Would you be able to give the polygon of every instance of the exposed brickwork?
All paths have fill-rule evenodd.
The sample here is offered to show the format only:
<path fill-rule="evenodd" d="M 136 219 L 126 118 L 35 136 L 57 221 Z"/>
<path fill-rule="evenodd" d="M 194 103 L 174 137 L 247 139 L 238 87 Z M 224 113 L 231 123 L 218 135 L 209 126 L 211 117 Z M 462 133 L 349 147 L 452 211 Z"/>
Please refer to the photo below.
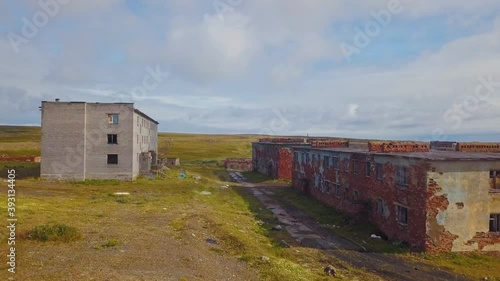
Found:
<path fill-rule="evenodd" d="M 227 158 L 224 163 L 224 167 L 229 170 L 244 171 L 252 171 L 252 159 L 250 158 Z"/>
<path fill-rule="evenodd" d="M 273 143 L 288 144 L 292 144 L 297 143 L 295 144 L 305 143 L 306 141 L 306 139 L 302 138 L 262 138 L 258 140 L 260 141 L 258 142 L 265 143 Z"/>
<path fill-rule="evenodd" d="M 500 143 L 495 143 L 475 142 L 462 142 L 458 144 L 458 151 L 465 152 L 487 152 L 500 153 Z"/>
<path fill-rule="evenodd" d="M 316 140 L 312 139 L 308 141 L 311 145 L 313 147 L 333 148 L 346 147 L 350 146 L 349 145 L 349 141 L 347 140 Z"/>
<path fill-rule="evenodd" d="M 409 166 L 409 177 L 408 184 L 403 186 L 396 183 L 396 166 L 400 164 L 396 161 L 389 161 L 381 163 L 377 155 L 369 155 L 358 153 L 339 153 L 323 150 L 305 149 L 294 149 L 301 157 L 293 162 L 293 186 L 320 201 L 338 210 L 351 215 L 356 219 L 367 218 L 379 228 L 388 238 L 405 241 L 414 248 L 423 250 L 425 246 L 425 230 L 426 220 L 425 211 L 421 206 L 425 205 L 426 173 L 428 167 L 424 164 L 416 164 Z M 408 223 L 404 224 L 397 221 L 397 205 L 408 208 Z M 325 162 L 325 155 L 330 162 L 333 156 L 339 156 L 339 162 L 338 169 Z M 383 177 L 377 180 L 376 163 L 383 164 Z M 310 153 L 309 161 L 302 163 L 301 155 Z M 382 202 L 384 211 L 379 213 L 378 206 L 379 198 Z M 358 164 L 358 173 L 354 174 L 354 164 L 356 160 Z M 370 175 L 365 171 L 368 167 L 366 161 L 370 162 Z"/>
<path fill-rule="evenodd" d="M 386 153 L 395 152 L 429 152 L 429 144 L 421 142 L 402 142 L 380 141 L 369 141 L 368 144 L 369 151 L 374 152 L 382 152 Z"/>
<path fill-rule="evenodd" d="M 476 243 L 477 243 L 478 247 L 479 250 L 483 250 L 485 246 L 489 245 L 500 244 L 500 234 L 494 233 L 477 232 L 473 239 L 469 240 L 466 244 L 468 245 L 472 245 Z"/>
<path fill-rule="evenodd" d="M 427 211 L 427 220 L 428 226 L 426 243 L 426 251 L 431 252 L 450 252 L 453 246 L 453 241 L 459 236 L 451 234 L 444 226 L 439 224 L 437 218 L 439 211 L 443 212 L 448 208 L 449 202 L 447 198 L 447 194 L 436 195 L 442 190 L 434 179 L 428 179 L 426 211 Z"/>

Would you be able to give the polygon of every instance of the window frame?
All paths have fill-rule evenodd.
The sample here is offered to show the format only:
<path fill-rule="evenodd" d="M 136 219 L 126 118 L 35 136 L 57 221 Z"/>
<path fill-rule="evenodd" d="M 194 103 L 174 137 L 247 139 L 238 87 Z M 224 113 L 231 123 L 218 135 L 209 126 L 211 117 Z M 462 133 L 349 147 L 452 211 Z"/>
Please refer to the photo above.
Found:
<path fill-rule="evenodd" d="M 401 225 L 408 225 L 408 218 L 409 208 L 406 207 L 401 205 L 396 204 L 396 218 L 397 222 Z M 404 216 L 403 216 L 402 211 L 405 210 L 404 212 Z M 402 217 L 404 217 L 404 221 L 400 220 L 402 219 Z"/>
<path fill-rule="evenodd" d="M 500 234 L 500 214 L 494 213 L 492 214 L 490 214 L 489 221 L 489 232 L 491 233 L 495 233 Z"/>
<path fill-rule="evenodd" d="M 332 166 L 334 170 L 339 171 L 340 169 L 340 159 L 338 155 L 334 155 L 333 157 L 332 155 Z"/>
<path fill-rule="evenodd" d="M 369 160 L 368 159 L 365 163 L 365 176 L 367 177 L 371 177 L 371 161 Z"/>
<path fill-rule="evenodd" d="M 375 167 L 376 175 L 376 179 L 379 180 L 383 180 L 384 178 L 384 167 L 382 163 L 376 163 Z"/>
<path fill-rule="evenodd" d="M 110 165 L 118 165 L 119 161 L 118 163 L 118 154 L 107 154 L 107 164 Z M 115 159 L 113 162 L 113 158 L 110 157 L 115 157 Z"/>
<path fill-rule="evenodd" d="M 118 144 L 117 138 L 117 134 L 107 134 L 107 144 Z"/>
<path fill-rule="evenodd" d="M 358 175 L 359 173 L 359 160 L 355 159 L 353 159 L 353 174 Z"/>
<path fill-rule="evenodd" d="M 405 187 L 409 185 L 409 168 L 406 166 L 396 166 L 396 174 L 395 176 L 396 184 L 400 186 L 405 186 Z M 401 175 L 402 173 L 403 171 L 403 175 Z M 403 179 L 403 181 L 400 180 Z"/>
<path fill-rule="evenodd" d="M 108 124 L 112 124 L 113 125 L 119 124 L 119 114 L 117 113 L 109 113 L 107 114 L 108 118 Z"/>

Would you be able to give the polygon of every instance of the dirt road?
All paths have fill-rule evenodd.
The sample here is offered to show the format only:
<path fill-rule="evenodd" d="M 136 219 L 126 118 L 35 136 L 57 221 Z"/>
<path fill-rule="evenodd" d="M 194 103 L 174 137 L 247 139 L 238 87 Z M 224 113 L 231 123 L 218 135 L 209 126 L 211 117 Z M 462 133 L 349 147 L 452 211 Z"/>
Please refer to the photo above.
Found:
<path fill-rule="evenodd" d="M 384 280 L 416 280 L 420 281 L 439 280 L 469 280 L 469 279 L 422 263 L 410 261 L 390 254 L 374 253 L 366 252 L 364 248 L 350 240 L 337 235 L 330 229 L 324 227 L 298 209 L 292 206 L 283 200 L 272 191 L 272 189 L 265 186 L 247 183 L 241 174 L 236 172 L 230 174 L 234 180 L 249 188 L 255 197 L 274 214 L 279 221 L 295 240 L 303 246 L 320 249 L 329 255 L 346 262 L 356 267 L 363 268 L 379 276 Z"/>

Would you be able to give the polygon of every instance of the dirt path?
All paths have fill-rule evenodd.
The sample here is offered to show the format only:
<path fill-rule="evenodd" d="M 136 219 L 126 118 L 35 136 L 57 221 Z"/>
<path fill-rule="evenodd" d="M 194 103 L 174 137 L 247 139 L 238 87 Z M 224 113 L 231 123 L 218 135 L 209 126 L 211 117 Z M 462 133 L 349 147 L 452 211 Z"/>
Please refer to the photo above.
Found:
<path fill-rule="evenodd" d="M 379 276 L 385 280 L 458 280 L 470 280 L 462 276 L 456 275 L 440 269 L 422 263 L 409 261 L 390 254 L 374 253 L 365 252 L 364 248 L 350 240 L 337 235 L 327 228 L 323 227 L 318 223 L 298 209 L 285 202 L 270 189 L 265 186 L 251 184 L 245 182 L 245 178 L 239 173 L 229 173 L 234 180 L 249 188 L 255 197 L 274 214 L 279 221 L 295 240 L 300 244 L 306 247 L 321 249 L 326 253 L 336 258 L 351 264 L 356 267 L 363 268 Z"/>

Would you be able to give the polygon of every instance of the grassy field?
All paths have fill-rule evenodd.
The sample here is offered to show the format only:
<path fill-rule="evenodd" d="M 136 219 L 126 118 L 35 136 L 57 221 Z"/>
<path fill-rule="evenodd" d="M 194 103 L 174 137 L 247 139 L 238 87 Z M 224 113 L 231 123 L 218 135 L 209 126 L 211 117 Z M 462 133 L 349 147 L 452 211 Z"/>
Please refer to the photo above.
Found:
<path fill-rule="evenodd" d="M 168 179 L 142 179 L 132 182 L 107 181 L 55 182 L 30 178 L 17 181 L 16 205 L 17 225 L 16 232 L 17 280 L 151 280 L 329 280 L 322 270 L 325 265 L 332 264 L 339 270 L 338 280 L 381 280 L 376 276 L 325 255 L 320 250 L 298 246 L 286 232 L 270 230 L 277 222 L 272 213 L 266 209 L 244 188 L 230 184 L 228 174 L 221 168 L 221 161 L 227 157 L 251 157 L 251 143 L 259 136 L 217 135 L 198 135 L 162 133 L 160 137 L 160 152 L 165 156 L 181 158 L 181 167 L 167 171 Z M 404 258 L 427 262 L 463 274 L 476 281 L 488 276 L 490 280 L 500 280 L 500 257 L 484 254 L 441 254 L 437 255 L 408 253 L 407 249 L 380 241 L 369 243 L 368 249 L 398 255 Z M 9 156 L 39 156 L 40 128 L 0 127 L 0 151 Z M 321 223 L 342 225 L 346 217 L 284 186 L 280 195 L 291 204 L 301 209 Z M 336 228 L 339 234 L 350 237 L 361 243 L 366 234 L 375 231 L 370 225 L 361 226 Z M 21 173 L 37 173 L 38 163 L 8 162 L 0 164 L 0 173 L 4 174 L 7 168 L 14 168 Z M 8 229 L 1 228 L 0 239 L 5 245 L 0 247 L 0 256 L 6 257 Z M 267 183 L 276 181 L 251 173 L 245 173 L 254 182 Z M 7 271 L 7 263 L 0 262 L 0 281 L 12 276 Z M 178 178 L 179 168 L 185 168 L 187 175 L 185 179 Z M 7 203 L 0 206 L 0 212 L 7 216 Z M 0 202 L 7 202 L 7 192 L 1 192 Z M 128 192 L 130 195 L 116 196 L 114 192 Z M 294 246 L 287 249 L 283 241 Z M 231 188 L 221 188 L 229 183 Z M 201 176 L 200 180 L 195 180 L 195 176 Z"/>

